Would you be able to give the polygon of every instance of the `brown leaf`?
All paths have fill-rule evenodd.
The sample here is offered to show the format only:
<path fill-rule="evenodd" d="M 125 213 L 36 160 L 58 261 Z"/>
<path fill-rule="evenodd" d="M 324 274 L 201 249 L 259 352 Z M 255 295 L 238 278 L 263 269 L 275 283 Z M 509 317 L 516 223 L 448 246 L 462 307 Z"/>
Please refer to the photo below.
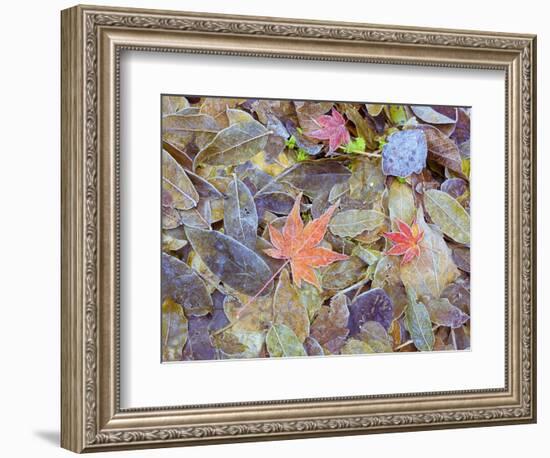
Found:
<path fill-rule="evenodd" d="M 427 125 L 420 125 L 417 127 L 424 132 L 428 144 L 429 158 L 441 165 L 453 171 L 461 176 L 464 176 L 462 170 L 462 161 L 460 153 L 455 143 L 435 127 Z"/>
<path fill-rule="evenodd" d="M 348 308 L 349 300 L 344 294 L 340 294 L 333 297 L 330 303 L 330 307 L 324 306 L 320 309 L 312 325 L 311 332 L 311 336 L 327 351 L 332 354 L 337 354 L 344 344 L 349 332 L 347 325 L 349 317 L 349 310 Z"/>

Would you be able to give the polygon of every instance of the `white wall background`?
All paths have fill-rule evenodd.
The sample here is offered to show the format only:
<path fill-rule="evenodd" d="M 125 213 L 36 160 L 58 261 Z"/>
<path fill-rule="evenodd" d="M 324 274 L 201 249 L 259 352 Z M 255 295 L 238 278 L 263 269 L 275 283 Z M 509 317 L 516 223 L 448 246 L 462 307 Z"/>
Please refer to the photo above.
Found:
<path fill-rule="evenodd" d="M 0 406 L 1 454 L 8 457 L 31 456 L 50 457 L 69 456 L 69 452 L 58 449 L 59 423 L 59 153 L 59 29 L 59 10 L 71 6 L 71 1 L 51 1 L 4 2 L 0 32 L 1 58 L 0 83 L 0 274 Z M 501 457 L 541 456 L 550 431 L 549 399 L 546 390 L 548 383 L 548 340 L 543 330 L 550 325 L 550 314 L 546 309 L 545 281 L 548 275 L 547 244 L 542 236 L 548 228 L 548 212 L 543 212 L 545 197 L 550 199 L 544 179 L 550 171 L 550 161 L 545 153 L 550 145 L 542 133 L 549 121 L 550 97 L 543 83 L 549 76 L 549 62 L 546 44 L 550 39 L 544 2 L 534 0 L 487 2 L 464 0 L 459 2 L 394 0 L 391 4 L 386 2 L 280 0 L 271 2 L 207 0 L 158 1 L 116 0 L 117 6 L 127 6 L 378 23 L 536 33 L 538 37 L 539 210 L 539 424 L 529 425 L 260 443 L 238 444 L 150 451 L 122 452 L 118 455 L 168 457 L 176 456 L 203 457 L 238 454 L 242 457 L 315 456 L 324 457 L 353 455 L 375 457 L 388 456 L 464 458 L 488 454 Z M 114 4 L 97 0 L 96 4 Z"/>

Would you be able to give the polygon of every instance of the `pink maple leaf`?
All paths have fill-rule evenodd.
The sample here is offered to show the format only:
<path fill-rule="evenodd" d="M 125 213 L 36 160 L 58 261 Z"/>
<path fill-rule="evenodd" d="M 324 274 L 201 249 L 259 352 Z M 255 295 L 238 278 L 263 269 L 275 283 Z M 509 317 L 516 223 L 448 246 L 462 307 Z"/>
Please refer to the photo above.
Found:
<path fill-rule="evenodd" d="M 308 136 L 320 140 L 329 140 L 329 151 L 332 152 L 336 150 L 340 145 L 344 145 L 350 142 L 350 136 L 345 124 L 346 122 L 344 118 L 338 111 L 333 108 L 330 115 L 322 115 L 315 119 L 321 128 L 307 133 Z"/>

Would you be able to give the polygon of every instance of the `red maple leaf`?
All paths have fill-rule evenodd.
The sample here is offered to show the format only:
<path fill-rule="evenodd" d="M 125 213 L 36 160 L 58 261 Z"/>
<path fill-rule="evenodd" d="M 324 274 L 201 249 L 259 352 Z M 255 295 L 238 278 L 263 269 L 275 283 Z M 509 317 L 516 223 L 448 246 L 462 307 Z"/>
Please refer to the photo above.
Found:
<path fill-rule="evenodd" d="M 346 121 L 340 113 L 333 108 L 331 114 L 332 115 L 322 115 L 314 120 L 321 126 L 321 128 L 307 133 L 308 136 L 320 140 L 329 140 L 329 151 L 332 152 L 336 150 L 339 146 L 350 142 L 350 135 L 345 125 Z"/>
<path fill-rule="evenodd" d="M 391 240 L 394 244 L 386 253 L 386 255 L 404 255 L 401 262 L 402 266 L 420 255 L 420 247 L 419 243 L 424 239 L 424 232 L 420 230 L 418 224 L 414 220 L 411 226 L 396 218 L 396 223 L 400 232 L 391 232 L 382 234 L 388 239 Z"/>
<path fill-rule="evenodd" d="M 290 263 L 294 282 L 299 288 L 303 280 L 315 286 L 320 287 L 314 268 L 328 265 L 336 261 L 349 259 L 347 255 L 336 253 L 329 249 L 319 246 L 325 235 L 328 224 L 336 208 L 336 204 L 332 206 L 320 217 L 311 221 L 305 227 L 300 215 L 300 205 L 302 193 L 297 198 L 281 232 L 271 225 L 268 225 L 271 243 L 275 247 L 264 250 L 266 254 L 274 258 L 286 260 Z"/>

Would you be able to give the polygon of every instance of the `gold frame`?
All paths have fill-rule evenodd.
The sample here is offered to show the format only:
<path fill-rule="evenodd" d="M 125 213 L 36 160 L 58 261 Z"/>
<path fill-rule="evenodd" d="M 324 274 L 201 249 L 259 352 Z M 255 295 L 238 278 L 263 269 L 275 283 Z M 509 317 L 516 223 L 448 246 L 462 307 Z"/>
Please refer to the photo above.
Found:
<path fill-rule="evenodd" d="M 62 11 L 62 403 L 61 446 L 76 452 L 261 440 L 443 428 L 536 422 L 536 173 L 535 150 L 536 126 L 536 36 L 284 19 L 85 6 L 78 6 Z M 120 54 L 124 49 L 327 60 L 504 70 L 506 74 L 506 291 L 505 388 L 486 390 L 263 402 L 217 405 L 122 410 L 119 405 L 118 330 L 118 74 Z"/>

